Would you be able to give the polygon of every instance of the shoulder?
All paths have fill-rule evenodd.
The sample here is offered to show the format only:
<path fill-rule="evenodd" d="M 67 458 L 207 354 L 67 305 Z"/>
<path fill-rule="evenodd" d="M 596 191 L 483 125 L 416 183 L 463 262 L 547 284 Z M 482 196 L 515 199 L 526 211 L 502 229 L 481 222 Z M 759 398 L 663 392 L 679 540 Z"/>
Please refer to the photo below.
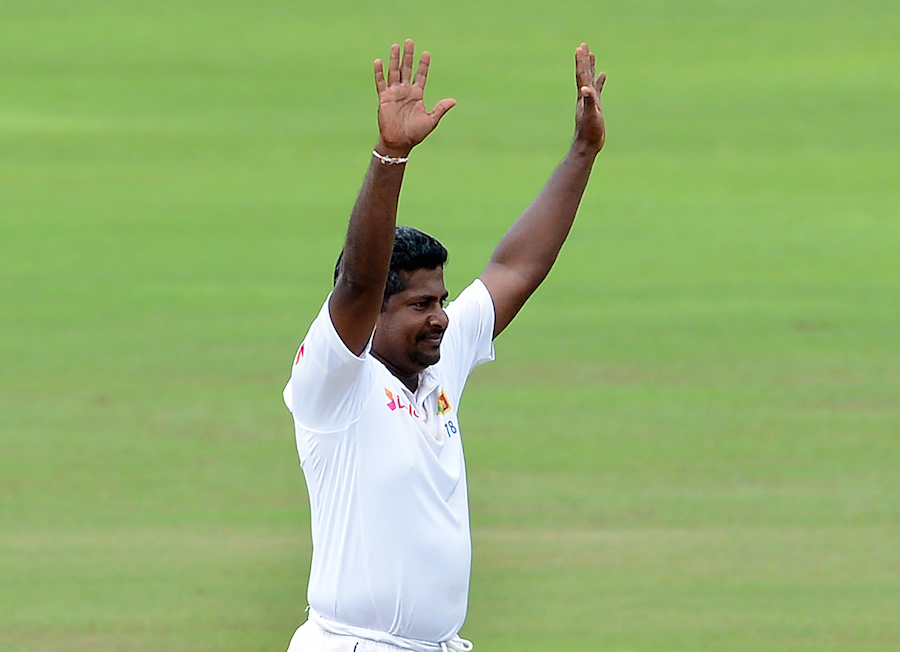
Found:
<path fill-rule="evenodd" d="M 364 350 L 358 355 L 352 352 L 344 342 L 337 331 L 330 314 L 329 299 L 326 299 L 317 316 L 312 323 L 295 359 L 295 366 L 305 362 L 310 362 L 314 364 L 319 372 L 327 373 L 347 367 L 363 367 L 369 359 L 369 352 L 371 345 L 371 336 Z"/>
<path fill-rule="evenodd" d="M 449 318 L 448 327 L 441 348 L 441 359 L 437 364 L 441 372 L 449 375 L 456 384 L 464 384 L 465 379 L 475 366 L 494 359 L 493 343 L 494 307 L 490 294 L 482 281 L 476 280 L 445 308 Z"/>
<path fill-rule="evenodd" d="M 373 360 L 369 354 L 370 341 L 363 353 L 357 356 L 348 349 L 338 334 L 331 320 L 327 300 L 310 327 L 294 358 L 290 378 L 284 392 L 284 400 L 296 421 L 315 429 L 332 429 L 355 418 L 369 385 L 366 381 L 372 377 L 371 367 Z"/>
<path fill-rule="evenodd" d="M 476 279 L 467 287 L 445 308 L 450 320 L 447 330 L 451 332 L 467 329 L 481 330 L 485 324 L 489 324 L 492 333 L 495 316 L 494 304 L 488 289 L 480 279 Z"/>

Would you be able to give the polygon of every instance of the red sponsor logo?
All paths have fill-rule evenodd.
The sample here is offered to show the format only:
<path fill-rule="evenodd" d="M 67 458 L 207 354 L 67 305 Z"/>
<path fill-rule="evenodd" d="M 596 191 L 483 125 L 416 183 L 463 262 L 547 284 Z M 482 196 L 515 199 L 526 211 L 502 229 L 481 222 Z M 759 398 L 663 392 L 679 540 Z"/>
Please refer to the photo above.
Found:
<path fill-rule="evenodd" d="M 388 399 L 387 407 L 392 411 L 400 410 L 403 411 L 407 411 L 413 418 L 420 418 L 420 416 L 413 406 L 407 402 L 404 402 L 400 394 L 394 395 L 389 389 L 385 388 L 385 393 L 389 400 Z"/>

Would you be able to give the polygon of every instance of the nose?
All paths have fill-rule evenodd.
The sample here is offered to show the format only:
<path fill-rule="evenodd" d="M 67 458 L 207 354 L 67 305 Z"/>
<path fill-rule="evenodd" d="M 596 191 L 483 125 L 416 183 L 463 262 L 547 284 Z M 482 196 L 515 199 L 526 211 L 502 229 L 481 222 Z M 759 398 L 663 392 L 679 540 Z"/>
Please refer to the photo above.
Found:
<path fill-rule="evenodd" d="M 439 328 L 442 330 L 446 330 L 450 319 L 443 308 L 439 308 L 432 312 L 429 317 L 429 327 L 434 328 Z"/>

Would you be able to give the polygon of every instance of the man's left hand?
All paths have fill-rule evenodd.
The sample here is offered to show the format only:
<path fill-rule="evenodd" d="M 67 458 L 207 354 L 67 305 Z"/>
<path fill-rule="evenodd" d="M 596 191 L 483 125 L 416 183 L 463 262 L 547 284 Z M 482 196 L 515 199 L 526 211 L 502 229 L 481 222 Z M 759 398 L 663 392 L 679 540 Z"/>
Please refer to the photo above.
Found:
<path fill-rule="evenodd" d="M 606 79 L 606 75 L 603 71 L 597 76 L 595 70 L 595 56 L 584 42 L 576 51 L 575 57 L 576 67 L 576 80 L 579 91 L 579 97 L 576 110 L 576 141 L 600 151 L 605 143 L 606 128 L 601 106 L 600 95 Z"/>

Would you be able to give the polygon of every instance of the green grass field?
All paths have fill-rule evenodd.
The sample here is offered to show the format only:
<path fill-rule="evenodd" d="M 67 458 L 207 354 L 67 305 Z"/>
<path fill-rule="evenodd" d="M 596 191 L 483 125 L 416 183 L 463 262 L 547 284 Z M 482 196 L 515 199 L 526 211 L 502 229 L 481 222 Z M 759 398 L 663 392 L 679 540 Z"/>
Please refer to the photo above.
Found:
<path fill-rule="evenodd" d="M 474 564 L 467 635 L 481 652 L 672 651 L 867 651 L 900 649 L 900 74 L 896 60 L 900 5 L 890 1 L 648 0 L 628 3 L 470 2 L 393 7 L 369 2 L 0 1 L 0 651 L 281 651 L 304 614 L 309 555 L 308 504 L 281 392 L 295 349 L 329 288 L 331 270 L 376 133 L 371 61 L 409 35 L 434 55 L 426 103 L 451 95 L 459 102 L 409 165 L 399 218 L 435 234 L 451 249 L 446 283 L 454 294 L 480 272 L 495 242 L 535 194 L 567 148 L 572 129 L 574 48 L 585 39 L 610 77 L 603 98 L 610 134 L 570 239 L 546 284 L 498 344 L 498 361 L 475 372 L 463 407 L 473 520 Z"/>

